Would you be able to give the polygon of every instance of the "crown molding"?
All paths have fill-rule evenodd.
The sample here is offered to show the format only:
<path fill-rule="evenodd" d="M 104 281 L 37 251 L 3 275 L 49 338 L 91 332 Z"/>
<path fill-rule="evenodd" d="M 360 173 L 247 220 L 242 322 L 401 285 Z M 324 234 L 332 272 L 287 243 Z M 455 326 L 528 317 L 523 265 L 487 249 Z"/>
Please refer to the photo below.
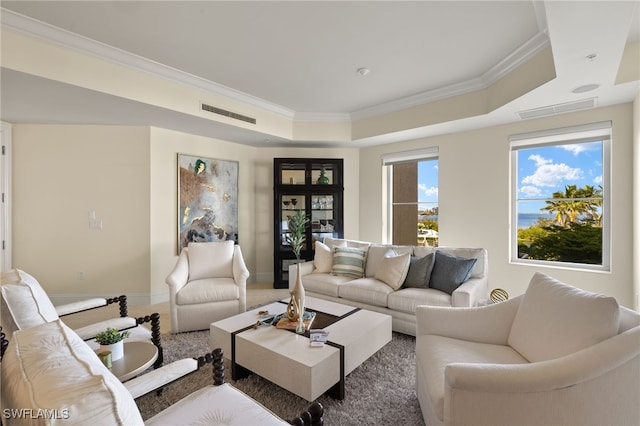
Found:
<path fill-rule="evenodd" d="M 0 7 L 1 24 L 3 28 L 67 48 L 91 56 L 202 90 L 220 95 L 228 98 L 296 121 L 345 122 L 373 117 L 414 107 L 472 92 L 485 89 L 546 48 L 550 43 L 545 23 L 539 22 L 539 32 L 515 51 L 490 69 L 484 75 L 472 79 L 348 113 L 329 113 L 297 112 L 291 109 L 202 78 L 77 34 Z"/>
<path fill-rule="evenodd" d="M 308 121 L 331 122 L 351 122 L 351 115 L 347 113 L 324 113 L 302 112 L 296 112 L 293 118 L 297 121 Z"/>
<path fill-rule="evenodd" d="M 546 31 L 539 32 L 530 39 L 524 43 L 508 56 L 488 70 L 481 78 L 486 86 L 485 88 L 493 84 L 513 71 L 521 65 L 537 55 L 550 45 L 550 40 Z"/>
<path fill-rule="evenodd" d="M 546 30 L 538 33 L 501 61 L 495 65 L 479 77 L 417 94 L 353 112 L 351 116 L 352 120 L 364 119 L 418 106 L 480 90 L 484 90 L 542 51 L 551 44 Z"/>
<path fill-rule="evenodd" d="M 289 119 L 293 119 L 295 112 L 290 109 L 202 78 L 97 41 L 0 7 L 2 27 L 17 33 L 37 38 L 50 43 L 139 71 L 162 77 L 169 80 L 210 92 L 283 116 Z"/>

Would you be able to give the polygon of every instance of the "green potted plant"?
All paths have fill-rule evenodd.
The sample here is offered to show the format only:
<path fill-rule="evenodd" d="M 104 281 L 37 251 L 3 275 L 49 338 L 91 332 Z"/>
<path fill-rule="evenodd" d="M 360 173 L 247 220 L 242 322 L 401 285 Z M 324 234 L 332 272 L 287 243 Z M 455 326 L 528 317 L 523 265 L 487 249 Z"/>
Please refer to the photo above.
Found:
<path fill-rule="evenodd" d="M 304 333 L 304 325 L 302 318 L 304 314 L 305 300 L 305 293 L 301 282 L 300 265 L 299 267 L 301 251 L 306 239 L 305 233 L 309 219 L 303 210 L 297 210 L 294 215 L 289 217 L 289 234 L 286 235 L 285 240 L 292 248 L 297 260 L 297 266 L 296 264 L 297 273 L 295 286 L 291 294 L 292 298 L 287 309 L 288 319 L 299 321 L 297 332 Z"/>
<path fill-rule="evenodd" d="M 290 232 L 285 237 L 286 241 L 292 248 L 297 260 L 299 261 L 302 248 L 306 239 L 305 232 L 309 220 L 304 211 L 305 210 L 297 210 L 293 215 L 289 217 L 288 223 Z"/>
<path fill-rule="evenodd" d="M 123 340 L 131 335 L 129 331 L 120 331 L 114 328 L 108 327 L 107 329 L 96 334 L 95 339 L 98 344 L 100 344 L 100 352 L 110 351 L 112 355 L 112 361 L 122 358 L 124 350 L 123 349 Z"/>

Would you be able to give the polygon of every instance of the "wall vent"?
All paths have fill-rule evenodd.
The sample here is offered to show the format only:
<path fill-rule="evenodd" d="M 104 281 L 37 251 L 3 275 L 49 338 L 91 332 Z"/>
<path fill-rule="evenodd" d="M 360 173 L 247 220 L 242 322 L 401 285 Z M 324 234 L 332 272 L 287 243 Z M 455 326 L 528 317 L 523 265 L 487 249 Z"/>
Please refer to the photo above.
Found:
<path fill-rule="evenodd" d="M 246 122 L 253 124 L 256 124 L 256 119 L 251 117 L 236 113 L 216 107 L 207 104 L 201 103 L 201 108 L 202 110 L 210 112 L 227 117 Z"/>
<path fill-rule="evenodd" d="M 596 97 L 582 100 L 559 104 L 547 106 L 539 108 L 521 111 L 517 112 L 517 113 L 522 120 L 527 119 L 540 117 L 544 116 L 576 111 L 596 107 Z"/>

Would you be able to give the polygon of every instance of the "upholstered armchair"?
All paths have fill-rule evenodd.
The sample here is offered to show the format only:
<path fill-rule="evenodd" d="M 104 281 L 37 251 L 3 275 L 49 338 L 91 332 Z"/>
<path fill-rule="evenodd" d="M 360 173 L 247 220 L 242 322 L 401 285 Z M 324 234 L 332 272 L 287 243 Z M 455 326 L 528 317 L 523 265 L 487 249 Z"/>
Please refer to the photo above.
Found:
<path fill-rule="evenodd" d="M 246 311 L 246 281 L 250 275 L 246 266 L 239 246 L 232 241 L 222 242 L 191 243 L 181 251 L 173 271 L 167 276 L 166 281 L 170 289 L 170 314 L 173 333 L 209 329 L 210 323 Z"/>
<path fill-rule="evenodd" d="M 127 299 L 126 295 L 107 298 L 95 298 L 54 306 L 48 295 L 35 277 L 21 269 L 14 269 L 0 274 L 0 288 L 1 292 L 0 303 L 0 320 L 4 331 L 9 338 L 16 331 L 26 329 L 61 319 L 64 320 L 65 316 L 110 306 L 119 303 L 119 314 L 108 319 L 96 322 L 85 321 L 85 324 L 74 328 L 74 332 L 80 336 L 92 349 L 96 349 L 100 346 L 94 340 L 96 334 L 108 328 L 128 331 L 130 335 L 129 340 L 150 340 L 157 346 L 159 353 L 154 366 L 159 367 L 163 362 L 163 353 L 160 336 L 159 313 L 153 313 L 140 318 L 128 317 Z M 141 325 L 145 323 L 151 323 L 151 330 Z"/>
<path fill-rule="evenodd" d="M 416 309 L 417 323 L 416 350 L 416 385 L 418 399 L 427 425 L 640 425 L 640 314 L 619 305 L 614 298 L 585 291 L 558 281 L 544 274 L 535 273 L 525 294 L 499 303 L 477 308 L 455 308 L 420 306 Z"/>

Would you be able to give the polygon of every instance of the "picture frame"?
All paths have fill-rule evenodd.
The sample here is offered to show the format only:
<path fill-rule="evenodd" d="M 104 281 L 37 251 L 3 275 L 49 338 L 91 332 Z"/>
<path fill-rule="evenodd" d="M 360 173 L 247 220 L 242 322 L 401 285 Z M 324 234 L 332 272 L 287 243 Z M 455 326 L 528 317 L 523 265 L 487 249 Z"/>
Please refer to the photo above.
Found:
<path fill-rule="evenodd" d="M 178 253 L 191 242 L 207 242 L 233 240 L 238 243 L 238 185 L 239 163 L 235 161 L 209 158 L 179 153 L 178 158 L 178 242 L 177 249 Z"/>

